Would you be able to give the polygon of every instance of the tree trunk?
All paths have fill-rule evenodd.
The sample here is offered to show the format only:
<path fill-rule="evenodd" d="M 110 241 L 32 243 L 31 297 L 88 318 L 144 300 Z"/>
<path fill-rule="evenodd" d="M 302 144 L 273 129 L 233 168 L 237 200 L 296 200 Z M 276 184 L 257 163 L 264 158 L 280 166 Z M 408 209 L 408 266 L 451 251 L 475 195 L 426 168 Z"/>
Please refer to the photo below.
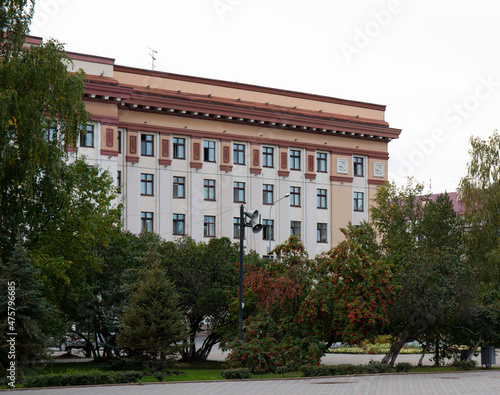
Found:
<path fill-rule="evenodd" d="M 470 361 L 477 351 L 477 350 L 482 342 L 482 338 L 480 335 L 478 342 L 476 343 L 471 351 L 470 355 L 468 356 L 467 361 Z"/>
<path fill-rule="evenodd" d="M 426 342 L 423 348 L 422 354 L 419 360 L 418 365 L 420 367 L 422 367 L 423 363 L 423 360 L 428 350 L 429 346 L 429 342 Z"/>
<path fill-rule="evenodd" d="M 386 354 L 382 360 L 382 364 L 383 363 L 389 364 L 391 367 L 395 365 L 394 364 L 401 350 L 404 345 L 408 340 L 410 337 L 408 333 L 405 333 L 401 338 L 400 340 L 392 344 L 390 349 L 387 354 Z"/>

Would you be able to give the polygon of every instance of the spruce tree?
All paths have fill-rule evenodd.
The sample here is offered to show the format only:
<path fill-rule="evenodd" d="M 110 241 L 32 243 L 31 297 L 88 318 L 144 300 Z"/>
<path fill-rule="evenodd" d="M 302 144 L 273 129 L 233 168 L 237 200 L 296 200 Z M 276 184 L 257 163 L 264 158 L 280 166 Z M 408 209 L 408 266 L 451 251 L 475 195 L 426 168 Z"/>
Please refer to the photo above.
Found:
<path fill-rule="evenodd" d="M 162 362 L 171 360 L 176 357 L 182 348 L 182 344 L 187 338 L 186 323 L 179 305 L 179 296 L 173 285 L 167 278 L 157 262 L 151 268 L 143 271 L 122 317 L 122 326 L 117 337 L 117 341 L 120 346 L 134 349 L 141 357 L 152 361 L 152 370 L 156 371 Z"/>
<path fill-rule="evenodd" d="M 47 342 L 47 335 L 52 309 L 43 296 L 43 285 L 38 273 L 27 253 L 19 237 L 11 258 L 8 262 L 0 265 L 0 308 L 1 314 L 0 337 L 0 358 L 2 365 L 7 366 L 13 359 L 18 367 L 45 356 Z M 14 344 L 13 349 L 7 340 L 14 339 L 10 343 Z"/>

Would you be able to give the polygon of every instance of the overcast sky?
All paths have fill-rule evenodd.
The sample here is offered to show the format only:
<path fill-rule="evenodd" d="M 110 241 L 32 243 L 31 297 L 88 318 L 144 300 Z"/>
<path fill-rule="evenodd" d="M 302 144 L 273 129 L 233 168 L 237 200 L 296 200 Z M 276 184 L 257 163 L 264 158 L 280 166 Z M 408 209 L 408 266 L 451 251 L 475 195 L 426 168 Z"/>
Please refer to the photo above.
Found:
<path fill-rule="evenodd" d="M 70 51 L 115 58 L 117 64 L 151 69 L 151 48 L 157 51 L 156 70 L 240 82 L 387 105 L 386 118 L 391 127 L 403 129 L 400 139 L 389 143 L 389 178 L 401 184 L 409 175 L 426 184 L 426 192 L 454 191 L 466 171 L 470 136 L 489 137 L 500 124 L 500 3 L 495 0 L 200 0 L 38 0 L 30 34 L 59 40 Z"/>

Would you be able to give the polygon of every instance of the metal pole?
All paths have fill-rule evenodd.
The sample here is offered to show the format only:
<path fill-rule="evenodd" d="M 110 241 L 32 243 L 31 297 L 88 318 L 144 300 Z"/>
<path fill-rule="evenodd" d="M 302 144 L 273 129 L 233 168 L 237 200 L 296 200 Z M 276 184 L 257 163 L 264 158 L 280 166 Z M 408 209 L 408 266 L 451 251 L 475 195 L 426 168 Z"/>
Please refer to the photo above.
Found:
<path fill-rule="evenodd" d="M 240 207 L 240 254 L 239 277 L 239 338 L 240 344 L 243 339 L 242 329 L 243 323 L 243 264 L 244 252 L 243 248 L 245 227 L 244 220 L 244 208 L 242 204 Z"/>

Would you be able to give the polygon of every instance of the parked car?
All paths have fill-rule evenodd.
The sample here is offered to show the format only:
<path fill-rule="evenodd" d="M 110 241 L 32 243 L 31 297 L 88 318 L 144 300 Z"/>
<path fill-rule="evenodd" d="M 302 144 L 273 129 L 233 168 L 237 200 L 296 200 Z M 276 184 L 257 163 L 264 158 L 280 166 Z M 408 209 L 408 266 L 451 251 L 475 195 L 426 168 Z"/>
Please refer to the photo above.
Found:
<path fill-rule="evenodd" d="M 73 348 L 85 349 L 86 347 L 86 341 L 78 336 L 77 334 L 73 333 L 67 333 L 59 342 L 59 348 L 61 351 L 65 351 L 70 350 Z"/>

